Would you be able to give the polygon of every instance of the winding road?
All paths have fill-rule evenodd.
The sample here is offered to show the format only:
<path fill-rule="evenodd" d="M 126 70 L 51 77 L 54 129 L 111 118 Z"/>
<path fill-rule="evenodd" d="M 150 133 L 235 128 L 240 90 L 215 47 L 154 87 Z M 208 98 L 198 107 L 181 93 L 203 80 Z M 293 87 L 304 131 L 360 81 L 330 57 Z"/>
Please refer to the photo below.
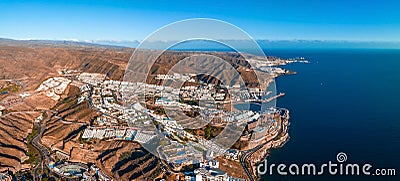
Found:
<path fill-rule="evenodd" d="M 36 167 L 34 170 L 34 180 L 37 180 L 38 176 L 37 174 L 39 167 L 41 164 L 43 169 L 43 163 L 50 171 L 50 169 L 48 166 L 50 161 L 54 161 L 53 160 L 50 156 L 50 153 L 48 149 L 44 146 L 40 144 L 41 139 L 46 129 L 45 125 L 43 125 L 40 123 L 35 123 L 38 128 L 38 134 L 36 134 L 30 142 L 35 148 L 39 151 L 41 159 L 40 163 Z M 51 117 L 46 113 L 44 114 L 45 118 L 43 120 L 47 122 Z"/>
<path fill-rule="evenodd" d="M 240 162 L 246 174 L 250 181 L 254 181 L 254 179 L 252 175 L 247 166 L 247 159 L 253 154 L 260 149 L 265 146 L 268 142 L 266 142 L 251 149 L 244 151 L 243 150 L 240 158 Z M 279 133 L 276 135 L 278 135 L 282 134 L 283 128 L 283 123 L 285 119 L 289 119 L 289 110 L 282 108 L 280 109 L 284 111 L 285 112 L 281 115 L 283 120 L 281 122 Z M 273 140 L 272 138 L 271 142 Z"/>

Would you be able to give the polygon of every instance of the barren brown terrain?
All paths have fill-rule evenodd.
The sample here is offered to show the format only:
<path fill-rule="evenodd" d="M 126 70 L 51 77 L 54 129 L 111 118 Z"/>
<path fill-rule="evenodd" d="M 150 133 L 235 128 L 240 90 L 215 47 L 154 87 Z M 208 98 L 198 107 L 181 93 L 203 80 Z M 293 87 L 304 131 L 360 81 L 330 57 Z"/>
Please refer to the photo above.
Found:
<path fill-rule="evenodd" d="M 0 118 L 0 172 L 8 169 L 16 171 L 30 166 L 23 163 L 29 158 L 26 156 L 27 146 L 26 138 L 31 131 L 33 127 L 33 119 L 40 114 L 32 112 L 21 113 L 16 112 L 14 113 L 10 113 L 1 117 Z"/>
<path fill-rule="evenodd" d="M 0 118 L 0 171 L 8 169 L 16 171 L 26 168 L 31 168 L 33 163 L 26 163 L 32 153 L 28 143 L 29 136 L 33 131 L 35 118 L 39 116 L 43 110 L 48 110 L 51 115 L 50 119 L 41 121 L 45 128 L 41 143 L 51 151 L 61 151 L 70 155 L 72 160 L 87 163 L 96 163 L 103 170 L 118 180 L 147 180 L 157 177 L 161 172 L 159 160 L 136 143 L 124 141 L 107 141 L 83 142 L 79 139 L 83 129 L 88 126 L 93 118 L 100 114 L 91 109 L 87 101 L 77 104 L 79 88 L 70 84 L 58 102 L 41 93 L 31 95 L 16 102 L 8 107 L 4 107 L 3 114 Z M 0 97 L 2 101 L 27 92 L 33 93 L 42 82 L 52 77 L 59 76 L 58 70 L 63 69 L 76 70 L 81 72 L 98 73 L 105 74 L 107 79 L 122 80 L 130 57 L 134 49 L 128 48 L 90 46 L 85 45 L 41 44 L 19 42 L 15 43 L 0 42 L 0 80 L 17 82 L 18 84 L 3 83 L 2 89 L 8 92 Z M 195 53 L 193 52 L 179 52 L 169 51 L 161 55 L 153 66 L 148 81 L 154 83 L 154 78 L 156 74 L 166 73 L 177 62 Z M 258 86 L 253 70 L 251 71 L 249 63 L 237 54 L 233 53 L 211 53 L 214 55 L 226 60 L 242 74 L 249 86 Z M 212 83 L 218 79 L 204 75 L 198 78 Z M 229 79 L 230 74 L 224 75 Z"/>

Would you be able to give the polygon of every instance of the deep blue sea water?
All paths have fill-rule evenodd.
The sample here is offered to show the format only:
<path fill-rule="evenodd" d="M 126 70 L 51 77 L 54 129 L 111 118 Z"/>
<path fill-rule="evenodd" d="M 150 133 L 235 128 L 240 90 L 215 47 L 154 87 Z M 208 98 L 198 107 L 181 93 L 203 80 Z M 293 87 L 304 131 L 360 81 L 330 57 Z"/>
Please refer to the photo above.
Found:
<path fill-rule="evenodd" d="M 285 66 L 285 68 L 296 71 L 297 75 L 282 76 L 277 79 L 277 92 L 286 92 L 285 96 L 278 99 L 277 106 L 288 108 L 291 112 L 289 133 L 292 139 L 282 148 L 274 150 L 268 158 L 268 163 L 284 163 L 288 164 L 295 163 L 299 164 L 306 163 L 325 163 L 329 161 L 336 161 L 336 153 L 343 152 L 347 154 L 348 160 L 344 163 L 371 163 L 376 168 L 395 168 L 398 176 L 400 171 L 400 50 L 361 50 L 337 49 L 333 50 L 265 50 L 266 55 L 273 55 L 285 58 L 302 56 L 311 61 L 310 65 L 297 63 Z M 263 176 L 261 180 L 365 180 L 365 177 L 347 176 L 312 177 L 296 176 L 275 176 Z M 370 176 L 367 180 L 400 180 L 399 176 L 393 177 L 382 177 Z"/>

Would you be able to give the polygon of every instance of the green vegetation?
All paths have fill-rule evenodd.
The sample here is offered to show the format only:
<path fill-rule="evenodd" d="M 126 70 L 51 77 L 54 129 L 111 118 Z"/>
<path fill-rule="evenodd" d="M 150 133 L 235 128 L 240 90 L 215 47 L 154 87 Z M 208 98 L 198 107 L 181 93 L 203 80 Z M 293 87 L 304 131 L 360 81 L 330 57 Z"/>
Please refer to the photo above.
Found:
<path fill-rule="evenodd" d="M 24 164 L 32 164 L 36 165 L 39 161 L 40 155 L 39 156 L 39 151 L 34 148 L 32 144 L 28 143 L 27 145 L 28 151 L 27 150 L 26 154 L 29 158 L 28 160 L 24 161 Z"/>
<path fill-rule="evenodd" d="M 158 108 L 154 111 L 158 114 L 163 115 L 167 114 L 166 113 L 166 111 L 161 107 L 157 107 Z"/>
<path fill-rule="evenodd" d="M 153 123 L 155 127 L 158 127 L 159 123 L 159 122 L 154 120 Z"/>
<path fill-rule="evenodd" d="M 119 158 L 119 160 L 127 159 L 130 158 L 133 152 L 125 152 L 121 154 Z"/>
<path fill-rule="evenodd" d="M 23 162 L 26 164 L 32 164 L 36 165 L 39 161 L 40 155 L 39 156 L 39 151 L 32 145 L 30 141 L 38 134 L 38 130 L 39 131 L 37 126 L 34 126 L 31 133 L 29 134 L 28 135 L 26 139 L 28 140 L 28 142 L 27 146 L 28 150 L 27 149 L 26 155 L 30 158 L 27 160 Z"/>
<path fill-rule="evenodd" d="M 212 126 L 208 124 L 204 127 L 200 129 L 185 129 L 183 130 L 189 133 L 194 135 L 201 136 L 205 139 L 210 140 L 217 136 L 221 131 L 222 133 L 223 128 Z"/>
<path fill-rule="evenodd" d="M 193 148 L 198 151 L 202 152 L 205 151 L 205 150 L 197 146 L 194 146 Z"/>
<path fill-rule="evenodd" d="M 162 146 L 166 146 L 170 143 L 166 140 L 160 140 L 159 145 Z"/>
<path fill-rule="evenodd" d="M 17 172 L 16 171 L 15 176 L 18 178 L 25 178 L 27 180 L 33 180 L 33 171 L 23 170 L 21 170 Z"/>
<path fill-rule="evenodd" d="M 211 132 L 212 130 L 211 126 L 207 125 L 205 129 L 204 130 L 204 138 L 208 140 L 211 140 L 212 139 Z"/>
<path fill-rule="evenodd" d="M 0 89 L 0 93 L 5 92 L 10 92 L 15 93 L 19 91 L 20 87 L 19 85 L 12 83 L 8 82 L 10 83 L 8 83 Z"/>
<path fill-rule="evenodd" d="M 87 139 L 83 139 L 81 135 L 78 139 L 79 142 L 86 144 L 91 144 L 91 141 Z"/>
<path fill-rule="evenodd" d="M 38 130 L 39 131 L 37 126 L 34 126 L 31 133 L 29 133 L 26 139 L 29 141 L 32 140 L 34 136 L 38 134 Z"/>
<path fill-rule="evenodd" d="M 186 128 L 183 130 L 190 134 L 194 134 L 194 130 L 192 129 L 188 129 Z"/>

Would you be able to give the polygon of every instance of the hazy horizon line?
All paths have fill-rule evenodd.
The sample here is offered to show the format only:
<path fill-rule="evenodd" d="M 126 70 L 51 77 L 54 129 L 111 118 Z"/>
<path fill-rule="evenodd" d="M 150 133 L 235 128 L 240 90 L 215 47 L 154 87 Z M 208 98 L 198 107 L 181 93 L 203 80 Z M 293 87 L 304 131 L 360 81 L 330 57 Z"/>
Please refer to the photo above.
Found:
<path fill-rule="evenodd" d="M 280 49 L 400 49 L 400 41 L 361 41 L 339 40 L 300 40 L 302 39 L 285 40 L 255 39 L 261 48 Z M 4 38 L 0 37 L 0 40 L 13 41 L 17 43 L 23 43 L 24 41 L 28 43 L 48 43 L 63 44 L 67 43 L 72 44 L 89 44 L 94 45 L 133 48 L 139 47 L 142 42 L 138 40 L 90 40 L 68 39 L 37 39 L 33 38 L 25 39 L 20 39 Z M 197 40 L 182 42 L 176 41 L 177 43 L 170 49 L 184 50 L 197 49 L 201 50 L 208 49 L 227 49 L 227 47 L 218 43 L 219 39 L 215 41 L 196 39 Z M 147 42 L 151 49 L 163 49 L 166 43 L 176 42 L 172 40 L 162 41 L 160 40 L 156 41 Z M 223 40 L 224 42 L 228 42 L 232 45 L 246 49 L 250 43 L 249 40 L 236 40 L 232 39 L 230 40 Z"/>
<path fill-rule="evenodd" d="M 140 42 L 144 40 L 128 40 L 106 39 L 89 39 L 67 38 L 22 38 L 4 37 L 0 37 L 0 39 L 6 39 L 20 41 L 33 41 L 38 40 L 38 41 L 42 40 L 53 41 L 61 41 L 82 42 L 87 43 L 99 41 L 122 42 Z M 357 42 L 364 43 L 372 42 L 383 43 L 400 43 L 400 40 L 390 40 L 392 41 L 386 40 L 358 40 L 336 39 L 276 39 L 260 38 L 256 38 L 253 40 L 260 41 L 300 41 L 331 42 L 352 42 L 359 43 Z M 225 39 L 228 41 L 247 41 L 249 40 L 235 39 Z M 178 40 L 158 40 L 154 42 L 163 42 L 176 41 Z"/>

